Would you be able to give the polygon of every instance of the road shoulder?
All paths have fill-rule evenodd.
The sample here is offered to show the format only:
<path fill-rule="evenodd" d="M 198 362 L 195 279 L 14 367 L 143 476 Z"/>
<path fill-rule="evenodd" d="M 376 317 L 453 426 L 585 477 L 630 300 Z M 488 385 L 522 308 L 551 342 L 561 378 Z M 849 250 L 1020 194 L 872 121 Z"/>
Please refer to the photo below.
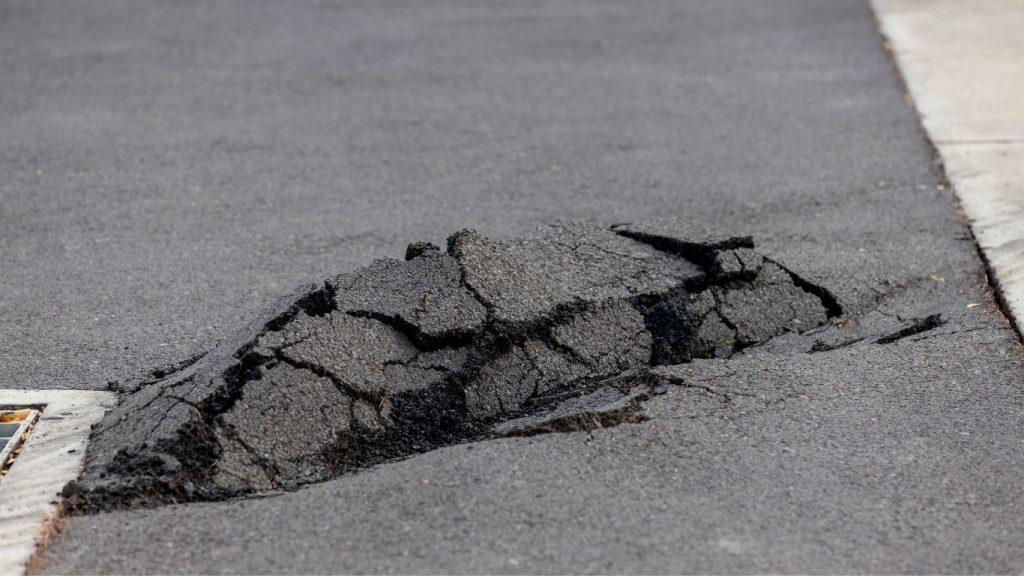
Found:
<path fill-rule="evenodd" d="M 1024 1 L 992 0 L 971 4 L 969 11 L 960 1 L 944 0 L 924 3 L 911 0 L 874 0 L 873 5 L 882 31 L 887 39 L 926 129 L 942 157 L 949 178 L 954 187 L 998 289 L 1005 311 L 1020 333 L 1024 316 L 1024 137 L 1024 110 L 1019 105 L 1024 99 L 1024 40 L 1018 32 L 1024 23 Z"/>

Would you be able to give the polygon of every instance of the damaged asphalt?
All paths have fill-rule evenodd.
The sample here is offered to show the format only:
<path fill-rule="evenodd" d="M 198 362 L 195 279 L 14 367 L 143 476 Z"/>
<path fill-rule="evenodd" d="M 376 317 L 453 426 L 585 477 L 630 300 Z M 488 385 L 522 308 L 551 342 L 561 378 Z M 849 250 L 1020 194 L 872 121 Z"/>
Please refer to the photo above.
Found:
<path fill-rule="evenodd" d="M 1 108 L 12 134 L 2 144 L 4 210 L 2 298 L 3 381 L 38 387 L 115 387 L 124 401 L 96 430 L 82 480 L 68 488 L 69 514 L 33 565 L 34 573 L 107 572 L 1009 572 L 1022 568 L 1022 367 L 1020 344 L 994 304 L 974 245 L 881 47 L 865 4 L 836 2 L 651 3 L 642 11 L 618 4 L 305 4 L 288 12 L 262 3 L 150 6 L 151 13 L 113 5 L 4 4 Z M 258 310 L 302 281 L 315 283 L 257 319 Z M 34 38 L 58 38 L 82 49 L 64 51 Z"/>
<path fill-rule="evenodd" d="M 755 251 L 751 238 L 716 235 L 682 220 L 618 226 L 611 230 L 565 221 L 543 227 L 532 237 L 497 242 L 468 229 L 450 236 L 447 250 L 415 243 L 405 262 L 385 259 L 284 298 L 266 317 L 195 362 L 156 381 L 138 385 L 95 427 L 82 478 L 64 489 L 66 511 L 78 513 L 198 500 L 217 500 L 322 481 L 359 468 L 464 441 L 486 439 L 493 423 L 535 412 L 546 396 L 569 397 L 612 387 L 625 394 L 652 384 L 647 368 L 713 357 L 727 358 L 744 349 L 789 332 L 804 332 L 827 323 L 834 297 Z M 532 435 L 546 430 L 580 431 L 640 420 L 637 402 L 608 410 L 567 410 L 505 434 Z"/>

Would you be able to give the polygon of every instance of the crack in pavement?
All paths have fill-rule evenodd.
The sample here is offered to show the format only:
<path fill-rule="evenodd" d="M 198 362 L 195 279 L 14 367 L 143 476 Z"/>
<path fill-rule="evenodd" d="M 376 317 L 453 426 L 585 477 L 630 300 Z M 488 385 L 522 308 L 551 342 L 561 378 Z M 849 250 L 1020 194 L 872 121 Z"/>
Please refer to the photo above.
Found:
<path fill-rule="evenodd" d="M 934 314 L 921 319 L 914 320 L 912 324 L 896 332 L 876 340 L 876 344 L 890 344 L 904 338 L 922 333 L 944 325 L 945 321 L 941 318 L 941 314 Z"/>

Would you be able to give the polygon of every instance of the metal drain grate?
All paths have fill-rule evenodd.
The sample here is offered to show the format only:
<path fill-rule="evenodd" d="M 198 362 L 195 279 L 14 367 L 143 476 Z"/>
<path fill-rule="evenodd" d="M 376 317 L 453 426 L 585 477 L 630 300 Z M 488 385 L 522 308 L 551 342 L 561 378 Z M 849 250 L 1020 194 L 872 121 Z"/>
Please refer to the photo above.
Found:
<path fill-rule="evenodd" d="M 32 408 L 25 408 L 16 410 L 4 410 L 0 411 L 0 456 L 0 479 L 5 475 L 21 451 L 23 445 L 36 422 L 39 416 L 39 410 Z"/>

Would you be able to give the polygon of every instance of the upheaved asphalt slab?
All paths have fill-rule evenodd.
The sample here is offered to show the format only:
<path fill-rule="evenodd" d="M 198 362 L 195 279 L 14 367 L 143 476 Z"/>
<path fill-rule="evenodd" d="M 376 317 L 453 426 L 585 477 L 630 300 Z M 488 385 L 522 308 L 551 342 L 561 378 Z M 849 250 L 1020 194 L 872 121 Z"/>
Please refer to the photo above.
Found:
<path fill-rule="evenodd" d="M 668 383 L 643 405 L 647 420 L 586 432 L 535 435 L 452 445 L 282 494 L 71 517 L 34 565 L 38 572 L 454 572 L 1021 571 L 1021 389 L 1024 385 L 1020 346 L 992 300 L 976 252 L 880 43 L 867 5 L 860 2 L 749 2 L 553 3 L 227 3 L 211 4 L 4 3 L 0 13 L 0 114 L 4 114 L 0 298 L 3 387 L 104 387 L 109 379 L 127 382 L 211 347 L 278 294 L 387 255 L 399 257 L 410 240 L 435 241 L 469 226 L 492 238 L 516 237 L 557 218 L 576 217 L 602 225 L 674 215 L 754 237 L 760 250 L 835 296 L 844 315 L 820 333 L 780 336 L 730 359 L 707 359 L 660 370 Z"/>
<path fill-rule="evenodd" d="M 126 390 L 121 405 L 95 428 L 82 479 L 64 488 L 66 511 L 82 513 L 201 500 L 220 500 L 276 489 L 290 489 L 449 445 L 513 434 L 581 431 L 641 420 L 639 403 L 670 383 L 647 373 L 650 367 L 680 364 L 703 358 L 727 358 L 784 336 L 789 339 L 816 329 L 824 335 L 842 313 L 830 294 L 756 252 L 750 236 L 717 239 L 687 223 L 667 221 L 657 225 L 623 225 L 610 230 L 564 221 L 543 227 L 536 235 L 499 243 L 467 229 L 451 236 L 446 253 L 435 246 L 414 245 L 405 262 L 388 258 L 287 297 L 266 316 L 187 368 Z M 938 314 L 900 328 L 917 333 L 943 324 Z"/>

